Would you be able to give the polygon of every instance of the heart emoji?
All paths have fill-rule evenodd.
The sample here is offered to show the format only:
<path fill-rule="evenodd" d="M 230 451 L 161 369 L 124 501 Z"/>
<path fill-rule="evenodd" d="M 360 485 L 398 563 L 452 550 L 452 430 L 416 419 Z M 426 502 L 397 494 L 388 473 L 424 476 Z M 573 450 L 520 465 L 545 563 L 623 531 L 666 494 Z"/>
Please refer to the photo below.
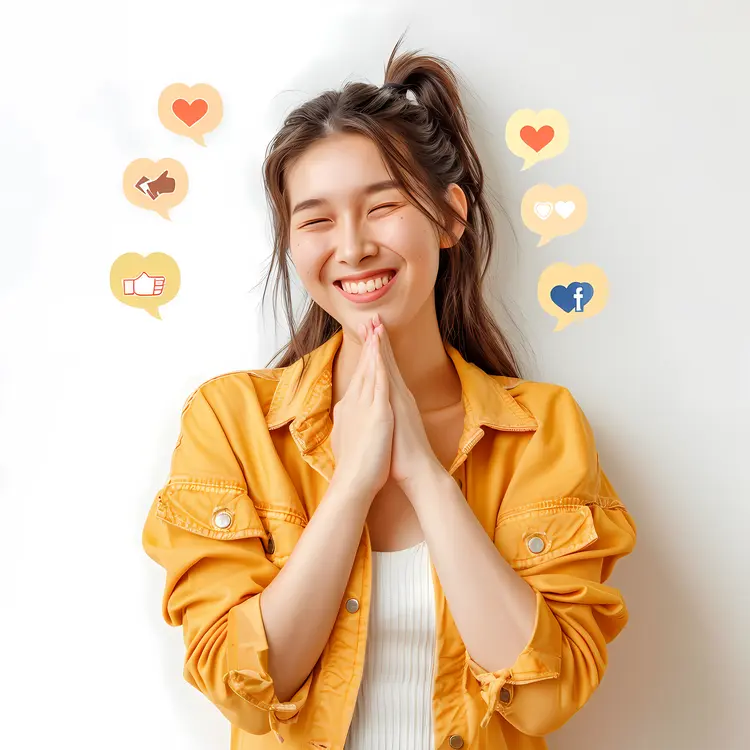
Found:
<path fill-rule="evenodd" d="M 520 129 L 520 137 L 528 146 L 538 153 L 543 148 L 551 142 L 555 133 L 554 129 L 548 125 L 543 126 L 538 130 L 528 124 Z"/>
<path fill-rule="evenodd" d="M 549 202 L 538 202 L 534 204 L 533 211 L 540 219 L 545 220 L 551 215 L 553 208 L 553 204 Z"/>
<path fill-rule="evenodd" d="M 208 105 L 206 101 L 202 99 L 196 99 L 190 104 L 184 99 L 176 99 L 172 105 L 172 110 L 175 115 L 189 127 L 193 125 L 202 118 L 204 117 L 208 110 Z"/>
<path fill-rule="evenodd" d="M 573 201 L 557 201 L 554 207 L 556 212 L 564 219 L 570 217 L 575 210 L 576 206 Z"/>

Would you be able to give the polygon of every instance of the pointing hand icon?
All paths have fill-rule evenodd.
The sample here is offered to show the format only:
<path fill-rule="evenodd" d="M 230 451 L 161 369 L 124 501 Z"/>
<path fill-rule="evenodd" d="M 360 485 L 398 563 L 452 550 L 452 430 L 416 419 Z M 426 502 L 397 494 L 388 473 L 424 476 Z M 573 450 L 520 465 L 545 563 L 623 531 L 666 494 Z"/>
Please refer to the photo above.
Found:
<path fill-rule="evenodd" d="M 165 283 L 165 276 L 150 276 L 143 271 L 140 276 L 134 279 L 122 279 L 123 287 L 124 295 L 154 296 L 162 295 Z"/>

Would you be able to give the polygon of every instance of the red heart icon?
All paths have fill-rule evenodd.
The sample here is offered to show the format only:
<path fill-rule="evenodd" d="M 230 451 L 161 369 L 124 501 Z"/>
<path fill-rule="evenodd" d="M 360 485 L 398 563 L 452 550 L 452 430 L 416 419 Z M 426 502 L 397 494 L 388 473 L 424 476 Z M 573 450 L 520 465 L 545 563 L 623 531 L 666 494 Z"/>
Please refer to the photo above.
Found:
<path fill-rule="evenodd" d="M 531 148 L 538 152 L 548 144 L 550 143 L 554 136 L 554 129 L 548 125 L 543 126 L 538 130 L 529 125 L 522 127 L 520 133 L 521 139 Z"/>
<path fill-rule="evenodd" d="M 183 99 L 176 99 L 172 105 L 172 110 L 175 115 L 189 127 L 202 118 L 208 112 L 208 105 L 206 101 L 202 99 L 197 99 L 190 103 Z"/>

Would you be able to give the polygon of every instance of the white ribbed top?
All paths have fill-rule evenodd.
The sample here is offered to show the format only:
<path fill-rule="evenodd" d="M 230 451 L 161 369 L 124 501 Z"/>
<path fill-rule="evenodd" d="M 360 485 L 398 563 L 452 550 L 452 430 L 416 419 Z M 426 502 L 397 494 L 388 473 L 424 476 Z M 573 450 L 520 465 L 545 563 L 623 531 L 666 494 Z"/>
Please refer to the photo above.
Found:
<path fill-rule="evenodd" d="M 434 590 L 431 575 L 430 559 L 426 540 L 415 546 L 392 552 L 372 551 L 372 591 L 364 671 L 352 720 L 345 744 L 345 750 L 430 750 L 434 749 L 432 705 L 434 655 L 436 642 Z"/>

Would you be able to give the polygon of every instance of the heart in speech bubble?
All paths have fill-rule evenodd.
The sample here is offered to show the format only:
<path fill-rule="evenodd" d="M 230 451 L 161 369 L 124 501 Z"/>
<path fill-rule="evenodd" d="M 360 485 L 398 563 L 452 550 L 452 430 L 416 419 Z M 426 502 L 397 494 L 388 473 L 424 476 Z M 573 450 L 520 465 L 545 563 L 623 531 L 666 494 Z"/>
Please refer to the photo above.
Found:
<path fill-rule="evenodd" d="M 557 201 L 554 207 L 556 212 L 564 219 L 569 218 L 575 210 L 576 206 L 573 201 Z"/>
<path fill-rule="evenodd" d="M 551 142 L 555 133 L 554 129 L 548 125 L 543 126 L 537 130 L 537 129 L 530 125 L 525 125 L 520 131 L 521 139 L 531 148 L 538 153 L 543 148 Z"/>
<path fill-rule="evenodd" d="M 172 105 L 172 110 L 175 115 L 189 127 L 193 125 L 202 118 L 204 117 L 208 110 L 208 105 L 206 101 L 202 99 L 197 99 L 190 103 L 183 99 L 176 99 Z"/>
<path fill-rule="evenodd" d="M 533 208 L 534 212 L 540 219 L 545 220 L 551 215 L 553 208 L 553 204 L 549 202 L 536 202 Z"/>

